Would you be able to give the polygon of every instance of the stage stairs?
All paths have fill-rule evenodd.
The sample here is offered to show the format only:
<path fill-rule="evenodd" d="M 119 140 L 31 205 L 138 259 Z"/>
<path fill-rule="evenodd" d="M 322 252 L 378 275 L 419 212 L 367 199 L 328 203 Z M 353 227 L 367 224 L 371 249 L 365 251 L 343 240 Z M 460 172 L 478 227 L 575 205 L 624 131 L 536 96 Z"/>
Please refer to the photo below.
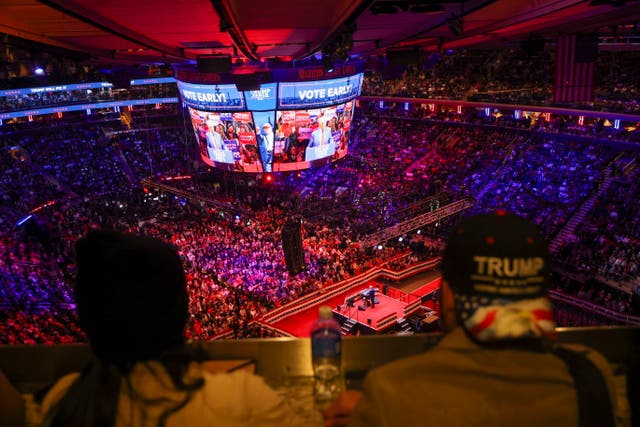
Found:
<path fill-rule="evenodd" d="M 353 333 L 355 328 L 357 324 L 357 321 L 353 319 L 349 318 L 341 325 L 341 331 L 342 335 L 349 335 Z"/>
<path fill-rule="evenodd" d="M 404 334 L 412 334 L 414 333 L 413 329 L 410 324 L 406 318 L 402 318 L 397 320 L 397 322 L 401 330 Z"/>

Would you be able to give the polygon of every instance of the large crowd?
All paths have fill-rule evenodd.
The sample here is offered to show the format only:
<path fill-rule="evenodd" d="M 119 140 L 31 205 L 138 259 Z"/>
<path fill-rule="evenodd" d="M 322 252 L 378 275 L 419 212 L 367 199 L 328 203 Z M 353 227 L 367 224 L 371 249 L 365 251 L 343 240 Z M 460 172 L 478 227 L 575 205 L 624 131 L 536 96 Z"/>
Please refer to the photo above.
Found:
<path fill-rule="evenodd" d="M 363 86 L 363 95 L 396 96 L 435 99 L 450 99 L 524 105 L 554 105 L 553 88 L 555 73 L 555 47 L 548 43 L 544 49 L 534 52 L 518 48 L 482 51 L 478 50 L 462 50 L 433 53 L 421 65 L 415 64 L 400 68 L 396 75 L 389 75 L 388 71 L 381 72 L 373 71 L 369 72 Z M 637 52 L 601 51 L 597 57 L 595 79 L 593 83 L 594 97 L 590 102 L 573 103 L 562 105 L 573 108 L 633 113 L 640 111 L 638 100 L 638 77 L 634 70 L 640 58 Z"/>
<path fill-rule="evenodd" d="M 429 105 L 417 100 L 413 103 L 397 102 L 384 102 L 381 108 L 378 102 L 362 102 L 361 106 L 367 111 L 367 116 L 373 116 L 395 118 L 410 118 L 415 120 L 490 126 L 494 126 L 500 129 L 507 128 L 537 135 L 543 135 L 558 140 L 572 141 L 585 139 L 594 142 L 600 141 L 608 143 L 615 142 L 636 144 L 640 143 L 640 126 L 632 119 L 621 123 L 616 127 L 612 121 L 602 118 L 590 118 L 560 114 L 549 114 L 548 117 L 541 113 L 523 112 L 513 108 L 503 106 L 499 109 L 484 108 L 470 107 L 462 107 L 452 106 L 431 104 L 435 109 L 429 109 Z M 516 117 L 516 112 L 521 114 Z"/>
<path fill-rule="evenodd" d="M 509 123 L 468 110 L 460 114 L 422 110 L 379 112 L 364 104 L 354 120 L 350 153 L 344 160 L 314 169 L 276 177 L 275 182 L 265 186 L 253 177 L 206 173 L 198 159 L 194 141 L 177 104 L 166 107 L 136 107 L 127 126 L 115 115 L 73 116 L 3 126 L 0 155 L 2 200 L 0 207 L 0 296 L 0 343 L 72 342 L 84 340 L 76 323 L 71 286 L 74 277 L 73 242 L 92 228 L 105 227 L 157 236 L 177 246 L 188 276 L 191 318 L 188 333 L 192 338 L 207 339 L 231 329 L 236 337 L 267 333 L 250 322 L 276 307 L 400 256 L 390 266 L 398 269 L 436 255 L 443 238 L 460 214 L 421 228 L 421 236 L 385 242 L 381 250 L 359 244 L 371 233 L 466 197 L 475 202 L 474 212 L 505 208 L 536 222 L 551 242 L 585 200 L 597 193 L 597 202 L 570 240 L 563 241 L 557 257 L 577 270 L 620 282 L 637 280 L 639 230 L 638 207 L 637 151 L 623 151 L 598 141 L 579 140 L 566 131 L 577 123 Z M 292 219 L 301 219 L 306 269 L 290 276 L 282 257 L 281 226 Z M 559 289 L 619 312 L 629 312 L 628 294 L 605 290 L 595 285 L 558 283 Z M 144 177 L 176 187 L 175 194 L 139 184 Z M 453 56 L 441 66 L 460 66 L 464 61 Z M 163 181 L 174 176 L 192 177 L 174 181 Z M 603 187 L 604 180 L 613 174 L 613 182 Z M 375 86 L 375 77 L 366 81 L 370 89 Z M 494 79 L 501 67 L 488 71 Z M 420 90 L 413 86 L 401 90 Z"/>
<path fill-rule="evenodd" d="M 634 166 L 637 156 L 632 155 L 626 158 L 634 160 L 630 170 L 620 172 L 619 176 L 614 176 L 608 190 L 589 212 L 586 219 L 575 232 L 573 239 L 564 243 L 559 255 L 568 264 L 577 266 L 580 270 L 618 281 L 633 283 L 640 275 L 640 223 L 637 218 L 640 197 L 639 170 Z"/>
<path fill-rule="evenodd" d="M 386 64 L 385 71 L 367 71 L 362 90 L 363 95 L 396 96 L 436 99 L 451 99 L 508 104 L 531 105 L 555 105 L 553 99 L 553 88 L 555 72 L 555 45 L 547 42 L 543 48 L 532 51 L 521 47 L 496 50 L 464 50 L 433 52 L 420 64 L 413 64 L 397 68 L 397 73 L 388 73 L 395 68 Z M 566 104 L 562 106 L 581 109 L 631 113 L 640 112 L 638 97 L 639 78 L 635 70 L 640 57 L 638 52 L 624 52 L 601 50 L 598 55 L 593 90 L 593 99 L 587 102 Z M 0 96 L 0 112 L 26 110 L 40 107 L 130 99 L 178 97 L 177 86 L 173 83 L 136 85 L 126 89 L 105 88 L 93 89 L 48 91 Z"/>
<path fill-rule="evenodd" d="M 13 226 L 19 218 L 14 202 L 3 205 L 2 217 L 9 233 L 3 236 L 3 291 L 6 295 L 2 312 L 4 329 L 2 336 L 13 336 L 9 341 L 61 342 L 78 339 L 77 331 L 67 317 L 72 314 L 69 282 L 73 276 L 72 242 L 91 228 L 104 227 L 140 232 L 160 237 L 179 247 L 188 274 L 193 316 L 189 334 L 202 339 L 230 329 L 242 335 L 250 320 L 283 303 L 351 276 L 406 250 L 393 247 L 367 254 L 349 239 L 347 231 L 309 220 L 304 223 L 304 248 L 307 258 L 305 271 L 293 277 L 288 276 L 282 254 L 280 229 L 291 213 L 287 200 L 259 204 L 263 208 L 251 210 L 249 203 L 241 210 L 252 214 L 239 218 L 229 212 L 245 203 L 237 199 L 228 212 L 183 198 L 142 188 L 138 181 L 143 177 L 184 173 L 190 166 L 183 142 L 184 129 L 172 128 L 128 131 L 121 128 L 61 126 L 56 133 L 42 134 L 22 133 L 9 143 L 19 145 L 21 154 L 30 157 L 24 162 L 12 157 L 5 159 L 8 165 L 22 166 L 24 175 L 42 176 L 43 182 L 54 182 L 61 192 L 44 198 L 31 198 L 40 191 L 16 193 L 24 212 L 38 207 L 51 196 L 56 204 L 40 209 L 28 223 Z M 72 332 L 63 339 L 54 330 L 48 340 L 45 333 L 34 334 L 31 340 L 23 339 L 30 329 L 69 323 Z M 197 191 L 198 196 L 218 197 L 218 207 L 229 199 L 228 195 L 218 193 L 212 185 L 193 182 L 192 187 L 209 187 L 209 191 Z M 22 180 L 21 175 L 3 175 L 3 186 L 9 188 L 22 182 L 26 191 L 32 181 Z M 29 328 L 20 329 L 20 320 L 32 316 L 37 319 Z"/>

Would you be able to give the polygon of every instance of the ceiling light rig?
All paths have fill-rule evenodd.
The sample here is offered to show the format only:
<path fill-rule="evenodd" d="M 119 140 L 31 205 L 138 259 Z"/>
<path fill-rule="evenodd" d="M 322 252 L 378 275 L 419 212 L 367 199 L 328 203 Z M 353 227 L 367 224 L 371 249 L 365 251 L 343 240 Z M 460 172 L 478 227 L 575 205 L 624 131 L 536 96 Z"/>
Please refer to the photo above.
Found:
<path fill-rule="evenodd" d="M 245 33 L 238 28 L 233 19 L 231 13 L 223 1 L 219 0 L 210 0 L 219 18 L 220 32 L 226 32 L 229 36 L 234 44 L 243 56 L 252 61 L 260 61 L 256 54 L 256 47 L 248 41 Z"/>
<path fill-rule="evenodd" d="M 374 2 L 369 9 L 373 15 L 395 14 L 402 12 L 429 14 L 437 14 L 446 12 L 446 10 L 442 3 L 450 3 L 453 1 L 429 0 L 382 0 Z"/>

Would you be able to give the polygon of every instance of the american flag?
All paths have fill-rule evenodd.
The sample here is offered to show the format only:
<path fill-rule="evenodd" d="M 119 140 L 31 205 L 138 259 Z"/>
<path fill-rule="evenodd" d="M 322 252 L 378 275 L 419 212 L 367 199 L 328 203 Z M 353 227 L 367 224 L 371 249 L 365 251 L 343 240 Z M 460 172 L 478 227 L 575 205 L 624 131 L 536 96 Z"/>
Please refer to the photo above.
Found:
<path fill-rule="evenodd" d="M 593 87 L 595 68 L 595 64 L 597 57 L 597 39 L 592 36 L 577 35 L 559 36 L 557 45 L 556 66 L 556 74 L 554 92 L 554 102 L 558 103 L 591 101 L 593 94 Z M 593 54 L 595 48 L 596 55 Z"/>

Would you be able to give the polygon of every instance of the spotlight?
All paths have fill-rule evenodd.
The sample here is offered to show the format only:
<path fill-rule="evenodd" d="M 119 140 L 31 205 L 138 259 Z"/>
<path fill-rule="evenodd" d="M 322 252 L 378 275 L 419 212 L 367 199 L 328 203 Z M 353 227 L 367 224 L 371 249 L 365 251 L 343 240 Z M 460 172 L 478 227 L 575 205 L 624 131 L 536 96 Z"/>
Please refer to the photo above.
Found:
<path fill-rule="evenodd" d="M 44 75 L 45 72 L 43 68 L 41 67 L 36 67 L 34 71 L 36 75 Z"/>
<path fill-rule="evenodd" d="M 383 246 L 382 245 L 378 245 L 377 248 L 378 250 L 382 250 L 383 248 Z"/>

